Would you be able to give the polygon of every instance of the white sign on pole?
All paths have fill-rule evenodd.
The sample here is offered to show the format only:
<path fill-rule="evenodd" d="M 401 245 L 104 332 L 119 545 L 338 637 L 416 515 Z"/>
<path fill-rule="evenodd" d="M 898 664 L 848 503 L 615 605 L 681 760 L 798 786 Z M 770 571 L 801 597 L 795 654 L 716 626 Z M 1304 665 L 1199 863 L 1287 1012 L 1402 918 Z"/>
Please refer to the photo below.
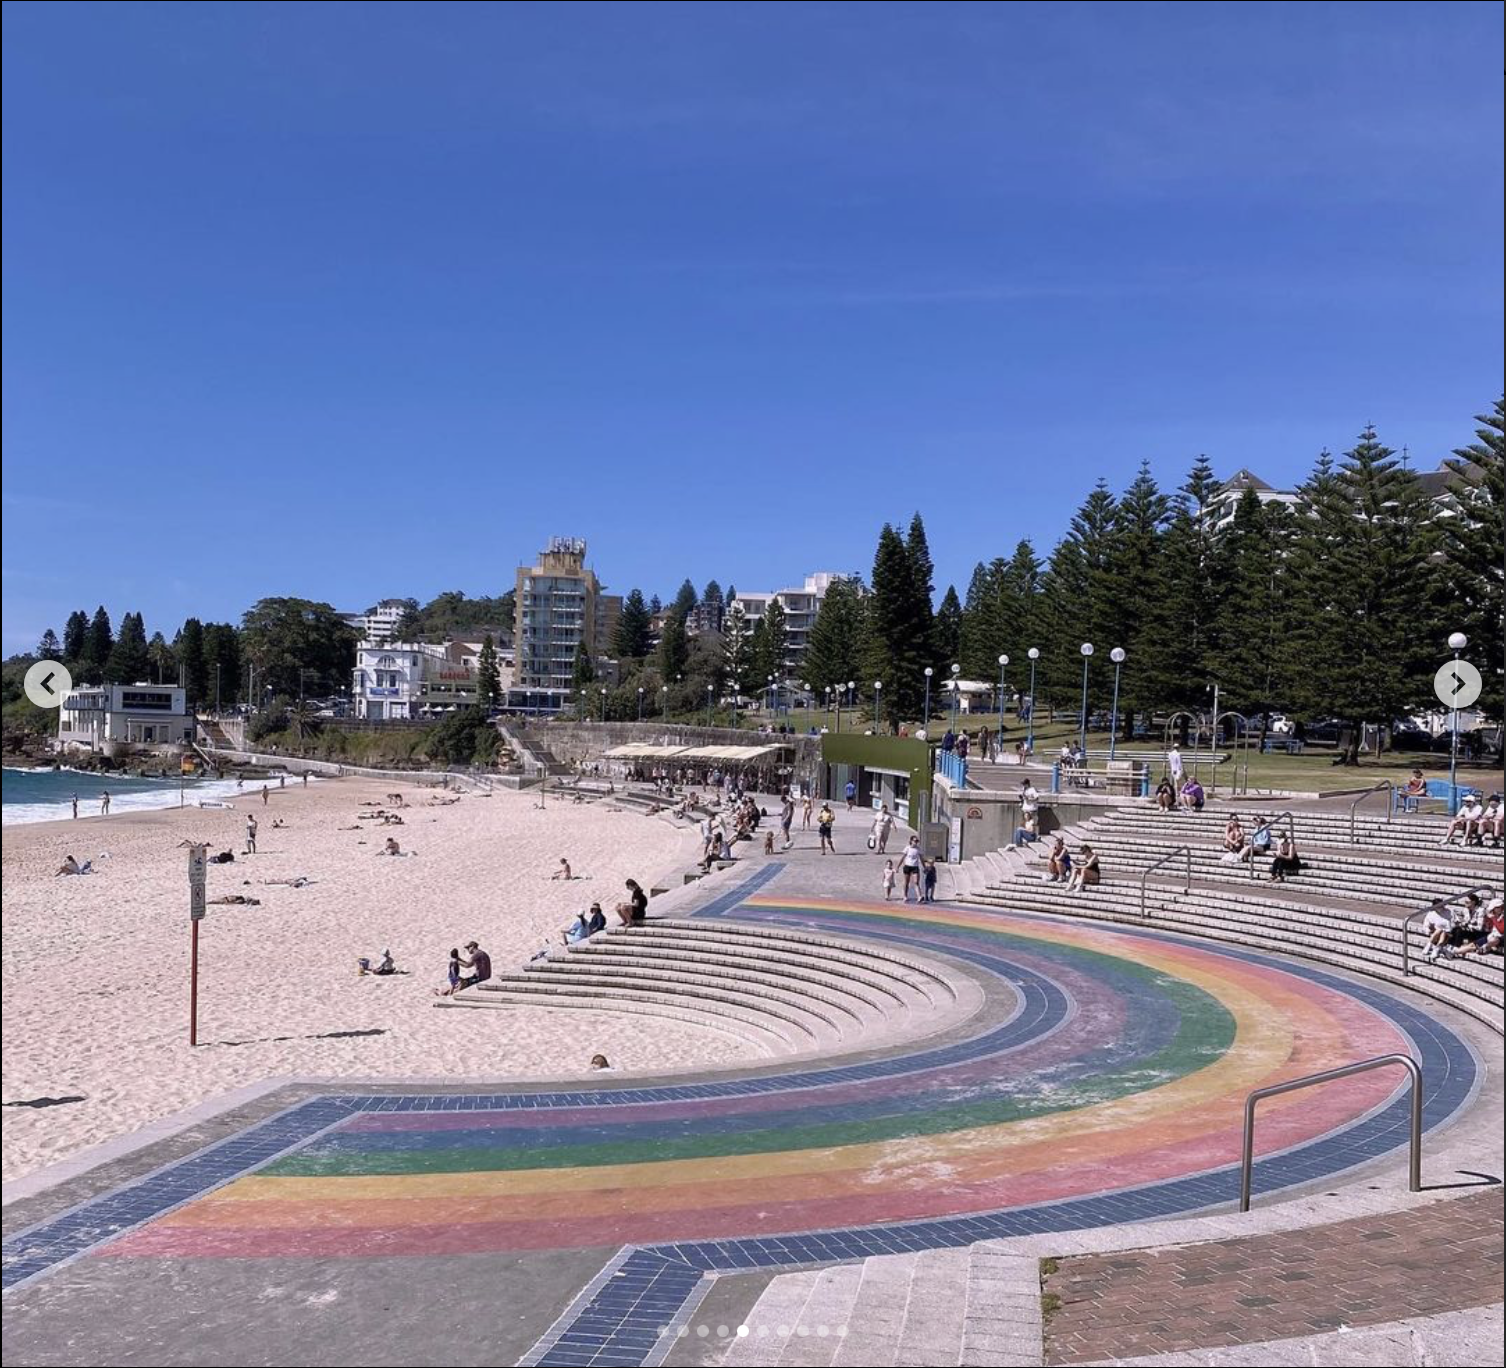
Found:
<path fill-rule="evenodd" d="M 207 868 L 206 851 L 207 847 L 203 845 L 195 845 L 189 848 L 188 872 L 190 885 L 190 920 L 198 920 L 204 918 L 206 911 L 206 872 Z"/>

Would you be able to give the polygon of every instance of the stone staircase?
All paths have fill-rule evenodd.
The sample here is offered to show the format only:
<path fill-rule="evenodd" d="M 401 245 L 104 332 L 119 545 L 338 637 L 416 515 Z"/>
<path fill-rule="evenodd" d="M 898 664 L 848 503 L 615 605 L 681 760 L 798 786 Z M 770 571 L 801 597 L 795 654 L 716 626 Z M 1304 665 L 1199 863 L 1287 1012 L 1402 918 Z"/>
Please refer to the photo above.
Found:
<path fill-rule="evenodd" d="M 1044 913 L 1141 926 L 1324 962 L 1405 987 L 1456 1008 L 1503 1034 L 1506 980 L 1500 956 L 1471 956 L 1426 963 L 1426 940 L 1419 923 L 1405 929 L 1402 914 L 1476 886 L 1501 887 L 1500 853 L 1437 848 L 1442 822 L 1423 818 L 1357 825 L 1358 844 L 1348 845 L 1348 814 L 1297 813 L 1298 847 L 1310 868 L 1282 884 L 1269 883 L 1263 864 L 1252 879 L 1248 866 L 1222 864 L 1221 838 L 1226 814 L 1169 814 L 1122 808 L 1063 831 L 1073 852 L 1084 839 L 1100 854 L 1105 877 L 1101 884 L 1069 894 L 1064 886 L 1043 881 L 1048 840 L 979 856 L 954 871 L 955 898 L 1030 915 Z M 1150 866 L 1182 845 L 1192 845 L 1192 888 L 1184 889 L 1186 862 L 1179 854 L 1154 871 Z M 1403 936 L 1407 937 L 1411 972 L 1403 973 Z M 1148 871 L 1144 916 L 1139 875 Z"/>
<path fill-rule="evenodd" d="M 1037 1364 L 1041 1362 L 1041 1292 L 1038 1260 L 1003 1252 L 994 1241 L 965 1246 L 873 1257 L 861 1262 L 782 1274 L 771 1280 L 734 1335 L 729 1336 L 710 1361 L 736 1368 L 845 1368 L 849 1365 Z"/>
<path fill-rule="evenodd" d="M 975 1009 L 982 997 L 976 985 L 916 959 L 876 946 L 755 924 L 675 918 L 607 930 L 578 945 L 561 948 L 519 970 L 499 973 L 486 983 L 437 1004 L 449 1008 L 490 1009 L 534 1005 L 634 1012 L 692 1022 L 751 1044 L 768 1056 L 874 1047 L 945 1024 Z"/>
<path fill-rule="evenodd" d="M 1383 797 L 1377 793 L 1374 812 L 1361 809 L 1355 813 L 1353 842 L 1347 805 L 1340 809 L 1299 809 L 1293 814 L 1299 851 L 1309 846 L 1383 853 L 1386 857 L 1433 863 L 1492 864 L 1499 870 L 1504 853 L 1499 849 L 1461 846 L 1457 841 L 1446 847 L 1439 845 L 1447 828 L 1447 819 L 1435 816 L 1400 815 L 1388 821 L 1378 814 Z M 1173 844 L 1201 842 L 1218 850 L 1229 814 L 1237 812 L 1246 831 L 1253 830 L 1258 816 L 1273 817 L 1281 806 L 1279 799 L 1260 808 L 1247 803 L 1219 804 L 1200 813 L 1165 813 L 1147 804 L 1119 807 L 1105 817 L 1105 827 L 1152 841 L 1175 836 Z M 1285 830 L 1284 820 L 1277 829 Z"/>

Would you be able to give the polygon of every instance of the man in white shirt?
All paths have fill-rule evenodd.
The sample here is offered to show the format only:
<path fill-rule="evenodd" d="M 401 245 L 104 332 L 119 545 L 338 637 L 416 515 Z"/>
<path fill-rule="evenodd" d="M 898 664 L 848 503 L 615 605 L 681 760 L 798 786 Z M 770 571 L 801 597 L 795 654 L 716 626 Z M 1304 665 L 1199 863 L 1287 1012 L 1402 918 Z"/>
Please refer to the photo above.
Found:
<path fill-rule="evenodd" d="M 1454 818 L 1451 822 L 1440 845 L 1448 845 L 1456 831 L 1461 833 L 1464 839 L 1461 844 L 1466 842 L 1471 832 L 1478 829 L 1479 824 L 1483 821 L 1485 811 L 1478 794 L 1472 792 L 1464 795 Z"/>
<path fill-rule="evenodd" d="M 1167 755 L 1167 767 L 1174 785 L 1179 787 L 1183 776 L 1183 762 L 1179 748 L 1174 744 Z"/>

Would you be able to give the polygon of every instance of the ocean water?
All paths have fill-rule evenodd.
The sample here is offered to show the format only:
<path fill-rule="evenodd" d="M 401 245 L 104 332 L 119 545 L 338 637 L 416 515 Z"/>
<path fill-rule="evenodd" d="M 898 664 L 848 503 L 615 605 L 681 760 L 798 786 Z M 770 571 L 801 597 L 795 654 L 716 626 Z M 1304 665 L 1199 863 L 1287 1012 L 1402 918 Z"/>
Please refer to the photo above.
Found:
<path fill-rule="evenodd" d="M 177 779 L 140 778 L 69 770 L 6 768 L 0 776 L 0 822 L 5 825 L 71 818 L 71 795 L 78 794 L 80 819 L 99 816 L 101 792 L 110 792 L 112 814 L 135 810 L 168 808 L 180 806 L 180 785 Z M 234 779 L 186 779 L 182 785 L 182 800 L 187 806 L 220 802 L 260 786 L 260 780 L 248 780 L 242 789 Z"/>

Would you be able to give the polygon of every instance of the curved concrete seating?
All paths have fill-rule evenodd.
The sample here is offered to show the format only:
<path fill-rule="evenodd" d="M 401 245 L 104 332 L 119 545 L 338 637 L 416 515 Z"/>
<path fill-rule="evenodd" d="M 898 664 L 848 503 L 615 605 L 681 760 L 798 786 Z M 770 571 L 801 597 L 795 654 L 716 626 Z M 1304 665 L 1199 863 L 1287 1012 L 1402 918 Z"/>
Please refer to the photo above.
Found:
<path fill-rule="evenodd" d="M 1026 875 L 973 893 L 964 900 L 1021 912 L 1042 912 L 1143 926 L 1326 962 L 1408 988 L 1460 1009 L 1502 1034 L 1502 1015 L 1506 1002 L 1506 978 L 1500 957 L 1471 956 L 1429 964 L 1422 958 L 1426 943 L 1419 926 L 1411 929 L 1411 974 L 1402 975 L 1402 921 L 1323 908 L 1257 892 L 1200 888 L 1188 893 L 1156 886 L 1147 901 L 1147 916 L 1139 915 L 1139 884 L 1111 881 L 1073 893 Z"/>
<path fill-rule="evenodd" d="M 1353 850 L 1358 854 L 1384 853 L 1386 857 L 1426 863 L 1445 861 L 1463 866 L 1501 862 L 1502 850 L 1486 847 L 1463 847 L 1456 841 L 1445 848 L 1439 844 L 1447 829 L 1448 819 L 1436 816 L 1399 815 L 1387 822 L 1382 815 L 1385 796 L 1377 794 L 1374 810 L 1359 809 L 1354 825 L 1355 840 L 1351 842 L 1349 813 L 1343 809 L 1303 809 L 1294 813 L 1299 848 L 1311 845 Z M 1247 831 L 1252 829 L 1258 816 L 1272 816 L 1283 809 L 1280 800 L 1272 800 L 1262 808 L 1243 800 L 1206 809 L 1201 813 L 1165 813 L 1147 804 L 1117 808 L 1094 822 L 1094 826 L 1153 837 L 1191 832 L 1217 846 L 1229 815 L 1237 812 Z"/>
<path fill-rule="evenodd" d="M 951 1024 L 981 1003 L 983 994 L 974 982 L 885 947 L 769 926 L 712 919 L 702 922 L 676 918 L 611 929 L 440 1002 L 447 1008 L 492 1008 L 534 1005 L 648 1013 L 705 1025 L 755 1045 L 763 1054 L 820 1053 L 878 1046 Z"/>

